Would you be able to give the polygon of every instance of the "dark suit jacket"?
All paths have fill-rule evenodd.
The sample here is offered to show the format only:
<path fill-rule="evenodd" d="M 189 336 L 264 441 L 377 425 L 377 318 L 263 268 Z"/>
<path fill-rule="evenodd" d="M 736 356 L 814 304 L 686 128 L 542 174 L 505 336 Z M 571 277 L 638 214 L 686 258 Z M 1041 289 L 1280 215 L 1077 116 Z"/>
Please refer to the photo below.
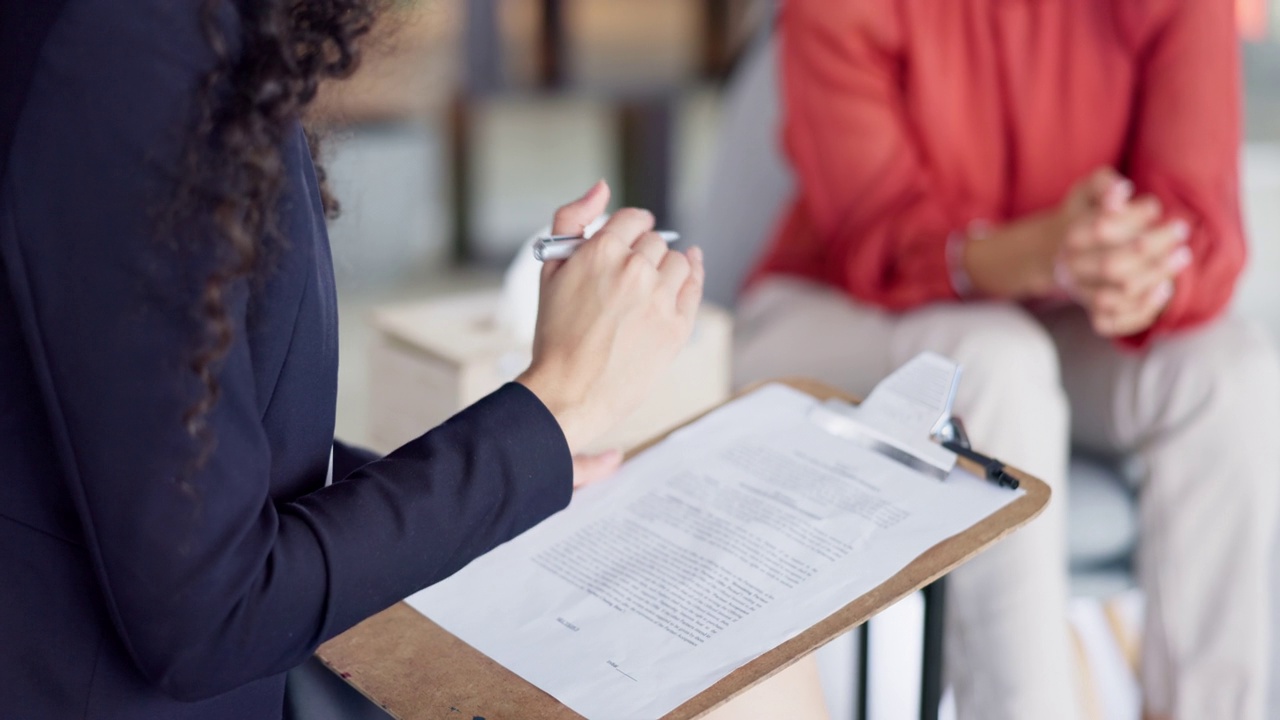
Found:
<path fill-rule="evenodd" d="M 28 2 L 0 0 L 0 443 L 0 718 L 144 718 L 224 720 L 281 716 L 284 672 L 307 658 L 319 643 L 469 562 L 563 507 L 571 494 L 571 457 L 555 419 L 531 392 L 512 383 L 385 458 L 375 460 L 334 442 L 338 329 L 331 264 L 313 167 L 300 129 L 290 132 L 284 149 L 288 178 L 281 223 L 286 236 L 262 282 L 237 284 L 231 296 L 236 339 L 220 375 L 222 395 L 210 419 L 217 445 L 203 470 L 188 472 L 198 445 L 183 428 L 182 413 L 202 390 L 186 364 L 200 326 L 192 315 L 210 255 L 180 252 L 155 237 L 153 210 L 172 186 L 197 82 L 213 60 L 197 24 L 198 0 L 79 0 Z M 324 488 L 332 448 L 336 483 Z M 202 231 L 191 227 L 187 241 L 198 248 Z"/>

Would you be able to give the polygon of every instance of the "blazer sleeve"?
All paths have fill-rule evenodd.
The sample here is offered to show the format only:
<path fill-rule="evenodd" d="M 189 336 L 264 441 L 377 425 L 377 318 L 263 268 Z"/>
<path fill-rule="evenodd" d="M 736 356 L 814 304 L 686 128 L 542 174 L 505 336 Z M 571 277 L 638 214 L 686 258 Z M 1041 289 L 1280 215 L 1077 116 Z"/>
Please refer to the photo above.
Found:
<path fill-rule="evenodd" d="M 805 212 L 832 265 L 833 280 L 855 298 L 899 310 L 942 299 L 955 299 L 946 260 L 946 240 L 967 222 L 966 209 L 950 204 L 919 149 L 911 131 L 900 81 L 900 32 L 893 2 L 831 2 L 827 0 L 786 0 L 780 14 L 781 78 L 784 103 L 783 141 L 797 178 Z"/>
<path fill-rule="evenodd" d="M 17 131 L 0 209 L 0 248 L 66 478 L 107 615 L 144 677 L 183 701 L 209 697 L 296 666 L 321 642 L 468 563 L 568 504 L 573 463 L 563 436 L 551 413 L 524 386 L 510 384 L 384 458 L 363 464 L 334 451 L 352 469 L 346 480 L 288 503 L 271 499 L 272 452 L 261 423 L 249 349 L 243 339 L 249 286 L 244 282 L 229 291 L 235 341 L 217 375 L 222 394 L 208 420 L 217 441 L 207 462 L 196 470 L 191 462 L 200 447 L 184 429 L 183 413 L 201 390 L 185 362 L 199 326 L 193 312 L 209 261 L 199 228 L 186 228 L 177 245 L 155 237 L 153 208 L 174 175 L 181 128 L 189 122 L 196 81 L 211 62 L 188 4 L 149 0 L 125 11 L 105 0 L 70 3 L 48 40 Z"/>
<path fill-rule="evenodd" d="M 1134 3 L 1128 11 L 1148 8 L 1156 16 L 1141 24 L 1151 29 L 1145 47 L 1140 48 L 1140 77 L 1132 136 L 1125 167 L 1139 191 L 1158 196 L 1168 216 L 1185 218 L 1192 228 L 1188 243 L 1193 255 L 1193 264 L 1177 278 L 1174 296 L 1156 324 L 1143 333 L 1125 340 L 1127 344 L 1141 346 L 1155 336 L 1207 322 L 1222 313 L 1229 303 L 1246 259 L 1246 246 L 1240 210 L 1238 165 L 1241 142 L 1241 73 L 1233 5 L 1219 0 L 1165 0 L 1153 3 Z"/>
<path fill-rule="evenodd" d="M 380 456 L 366 448 L 355 446 L 335 440 L 333 448 L 333 457 L 332 476 L 335 482 L 344 479 L 361 467 L 377 460 Z"/>

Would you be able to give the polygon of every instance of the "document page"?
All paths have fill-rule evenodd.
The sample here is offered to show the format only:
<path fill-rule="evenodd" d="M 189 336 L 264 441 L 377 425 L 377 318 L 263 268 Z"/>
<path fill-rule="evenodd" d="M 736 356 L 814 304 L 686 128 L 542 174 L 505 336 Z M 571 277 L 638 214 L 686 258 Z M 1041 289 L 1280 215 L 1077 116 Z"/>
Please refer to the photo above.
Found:
<path fill-rule="evenodd" d="M 858 407 L 858 413 L 861 419 L 887 432 L 909 431 L 923 439 L 937 430 L 940 423 L 949 418 L 961 373 L 960 365 L 947 357 L 931 352 L 924 352 L 916 356 L 880 382 Z"/>
<path fill-rule="evenodd" d="M 616 477 L 579 492 L 568 509 L 477 560 L 451 578 L 409 598 L 407 603 L 452 633 L 587 718 L 610 720 L 659 718 L 747 662 L 805 630 L 882 583 L 938 542 L 965 530 L 1020 496 L 957 469 L 946 481 L 926 477 L 878 453 L 821 430 L 809 419 L 816 399 L 774 383 L 722 407 L 626 463 Z"/>
<path fill-rule="evenodd" d="M 853 409 L 835 400 L 814 411 L 815 421 L 829 431 L 873 449 L 879 450 L 940 479 L 948 477 L 955 465 L 955 455 L 931 440 L 952 416 L 952 406 L 961 373 L 959 363 L 930 351 L 916 356 L 880 382 L 863 402 Z"/>

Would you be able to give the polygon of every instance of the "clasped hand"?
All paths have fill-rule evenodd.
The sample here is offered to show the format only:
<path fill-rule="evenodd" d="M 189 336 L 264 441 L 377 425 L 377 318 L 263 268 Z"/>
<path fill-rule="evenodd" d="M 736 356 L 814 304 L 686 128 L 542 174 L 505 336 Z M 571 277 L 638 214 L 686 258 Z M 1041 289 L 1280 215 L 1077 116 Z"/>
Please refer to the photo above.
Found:
<path fill-rule="evenodd" d="M 1186 243 L 1190 228 L 1185 220 L 1164 218 L 1160 203 L 1154 196 L 1133 197 L 1133 185 L 1111 169 L 1101 169 L 1078 183 L 1060 206 L 1061 240 L 1054 262 L 1054 276 L 1058 286 L 1086 309 L 1095 332 L 1108 337 L 1129 336 L 1151 327 L 1173 297 L 1175 278 L 1192 263 L 1192 254 Z"/>

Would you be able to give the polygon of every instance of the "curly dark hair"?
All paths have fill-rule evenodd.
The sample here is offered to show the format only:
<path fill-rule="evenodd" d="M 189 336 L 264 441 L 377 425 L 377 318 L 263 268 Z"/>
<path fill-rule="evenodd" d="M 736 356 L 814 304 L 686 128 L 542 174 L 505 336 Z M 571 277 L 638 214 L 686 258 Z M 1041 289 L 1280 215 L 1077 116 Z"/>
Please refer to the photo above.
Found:
<path fill-rule="evenodd" d="M 202 29 L 217 62 L 200 83 L 193 122 L 182 160 L 182 178 L 164 215 L 174 227 L 191 227 L 193 223 L 212 229 L 212 247 L 188 248 L 213 256 L 215 265 L 205 280 L 194 311 L 201 325 L 189 363 L 203 390 L 198 400 L 187 409 L 183 419 L 187 430 L 202 445 L 195 467 L 205 464 L 215 443 L 206 420 L 220 398 L 218 372 L 232 345 L 234 330 L 227 303 L 230 286 L 255 275 L 274 247 L 283 243 L 275 217 L 284 184 L 283 146 L 324 79 L 345 77 L 355 70 L 359 57 L 357 41 L 370 30 L 384 0 L 204 0 L 201 10 Z M 324 170 L 317 165 L 326 215 L 333 216 L 338 208 L 324 181 Z M 234 38 L 227 35 L 229 12 L 238 22 Z M 316 135 L 308 131 L 308 140 L 315 155 Z"/>

